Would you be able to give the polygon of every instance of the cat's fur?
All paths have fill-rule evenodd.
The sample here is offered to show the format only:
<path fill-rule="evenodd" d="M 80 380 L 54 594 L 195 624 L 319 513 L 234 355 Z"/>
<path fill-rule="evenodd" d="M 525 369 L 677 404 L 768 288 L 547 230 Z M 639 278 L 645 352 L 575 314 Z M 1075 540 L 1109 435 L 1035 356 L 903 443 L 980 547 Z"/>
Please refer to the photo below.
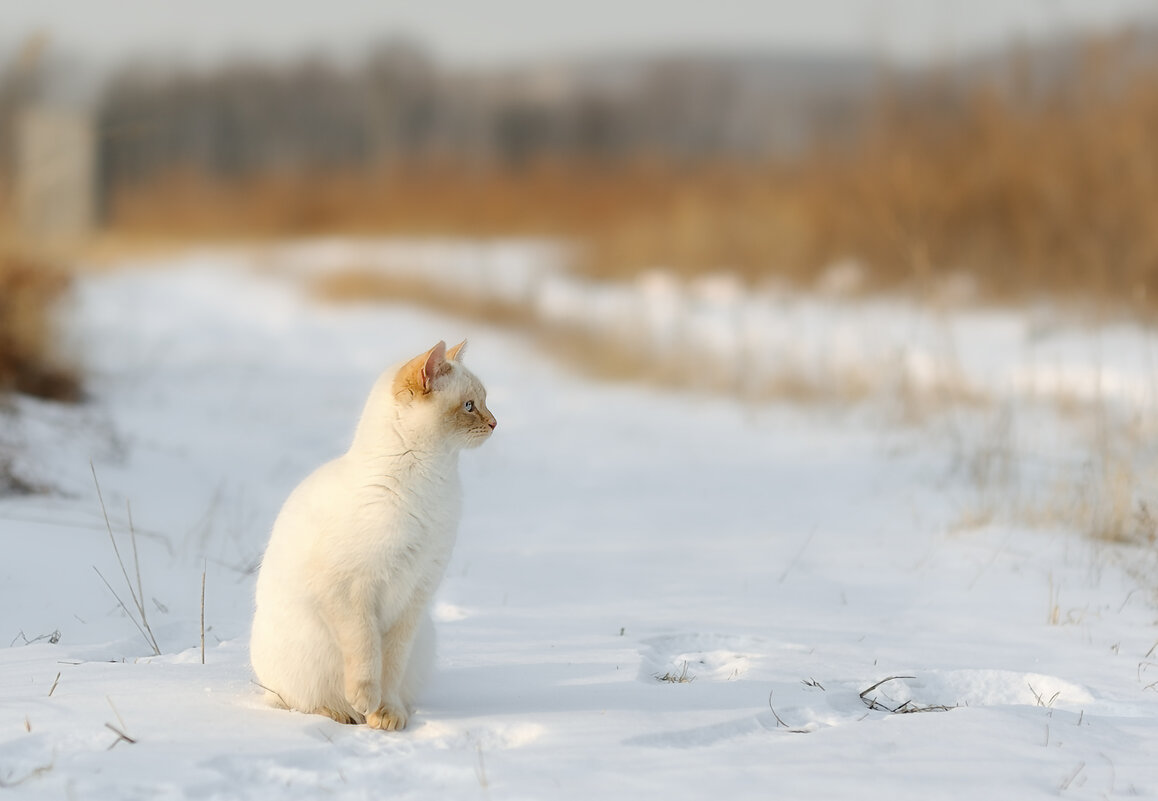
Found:
<path fill-rule="evenodd" d="M 448 351 L 442 341 L 431 350 L 382 375 L 372 389 L 348 452 L 318 468 L 290 494 L 275 523 L 257 581 L 250 656 L 259 683 L 276 703 L 305 712 L 322 714 L 342 722 L 365 722 L 372 727 L 393 730 L 404 728 L 420 681 L 433 656 L 433 636 L 427 608 L 451 554 L 461 509 L 458 451 L 481 444 L 495 427 L 481 382 L 459 362 L 465 342 Z"/>

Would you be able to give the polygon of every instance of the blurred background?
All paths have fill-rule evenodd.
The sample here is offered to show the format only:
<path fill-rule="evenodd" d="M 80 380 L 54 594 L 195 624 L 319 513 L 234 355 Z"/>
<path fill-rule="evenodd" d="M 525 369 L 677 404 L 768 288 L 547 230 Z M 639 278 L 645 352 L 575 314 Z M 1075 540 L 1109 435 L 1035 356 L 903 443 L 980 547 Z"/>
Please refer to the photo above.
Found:
<path fill-rule="evenodd" d="M 153 3 L 142 0 L 90 4 L 18 0 L 0 8 L 0 320 L 8 354 L 35 347 L 44 324 L 28 311 L 64 283 L 45 263 L 148 246 L 341 234 L 458 237 L 545 237 L 576 244 L 574 269 L 593 278 L 622 281 L 658 267 L 684 277 L 725 271 L 750 285 L 780 281 L 805 288 L 836 280 L 859 291 L 961 287 L 977 297 L 1004 300 L 1048 295 L 1088 298 L 1148 315 L 1158 299 L 1158 22 L 1151 2 L 839 0 L 819 4 L 725 1 L 677 8 L 668 3 L 595 1 L 568 7 L 514 0 L 406 4 L 243 2 Z"/>

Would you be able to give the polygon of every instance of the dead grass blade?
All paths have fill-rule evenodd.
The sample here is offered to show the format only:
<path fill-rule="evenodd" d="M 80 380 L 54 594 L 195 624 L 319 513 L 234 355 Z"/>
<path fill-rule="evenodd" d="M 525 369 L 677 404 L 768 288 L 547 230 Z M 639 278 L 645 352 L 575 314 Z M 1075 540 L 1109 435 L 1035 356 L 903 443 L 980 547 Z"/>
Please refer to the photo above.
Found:
<path fill-rule="evenodd" d="M 774 691 L 770 690 L 768 698 L 768 705 L 779 728 L 784 728 L 791 733 L 798 733 L 805 734 L 810 733 L 809 730 L 801 728 L 795 728 L 790 726 L 784 722 L 775 709 L 772 704 L 772 696 Z"/>
<path fill-rule="evenodd" d="M 107 750 L 112 750 L 119 742 L 124 741 L 130 744 L 135 744 L 137 741 L 125 732 L 126 726 L 122 717 L 112 701 L 111 696 L 106 696 L 106 699 L 117 718 L 120 727 L 106 722 L 105 727 L 117 734 L 118 738 L 111 743 Z"/>
<path fill-rule="evenodd" d="M 272 689 L 254 679 L 251 680 L 253 684 L 277 697 L 279 701 L 284 709 L 291 709 L 290 705 L 285 700 L 283 696 L 275 690 Z"/>
<path fill-rule="evenodd" d="M 201 580 L 200 619 L 200 635 L 201 657 L 201 664 L 205 665 L 205 593 L 206 581 L 207 563 L 203 561 L 203 570 Z"/>
<path fill-rule="evenodd" d="M 1033 688 L 1032 684 L 1027 684 L 1028 688 L 1035 698 L 1036 705 L 1050 710 L 1050 714 L 1052 717 L 1052 709 L 1053 705 L 1060 695 L 1060 691 L 1056 692 L 1046 700 L 1044 697 L 1044 693 L 1040 693 Z"/>
<path fill-rule="evenodd" d="M 688 662 L 685 660 L 680 671 L 676 672 L 668 671 L 663 674 L 653 674 L 658 681 L 668 683 L 692 683 L 696 678 L 694 674 L 689 673 L 688 666 Z"/>
<path fill-rule="evenodd" d="M 951 705 L 939 704 L 922 705 L 916 704 L 911 700 L 907 700 L 895 707 L 890 707 L 873 698 L 867 697 L 870 693 L 891 681 L 905 679 L 915 679 L 915 676 L 889 676 L 875 683 L 858 694 L 861 699 L 870 710 L 887 712 L 891 714 L 907 714 L 942 711 L 948 711 L 959 707 L 958 704 Z"/>
<path fill-rule="evenodd" d="M 119 728 L 110 723 L 105 722 L 104 726 L 119 736 L 110 745 L 107 750 L 111 750 L 122 741 L 126 742 L 130 744 L 135 744 L 137 741 Z"/>
<path fill-rule="evenodd" d="M 161 651 L 149 624 L 143 598 L 137 543 L 130 510 L 129 515 L 129 528 L 136 579 L 136 588 L 129 574 L 114 535 L 101 490 L 94 465 L 90 462 L 90 467 L 107 533 L 123 577 L 130 594 L 135 612 L 123 601 L 100 571 L 94 566 L 93 568 L 152 649 L 155 655 L 160 655 Z"/>

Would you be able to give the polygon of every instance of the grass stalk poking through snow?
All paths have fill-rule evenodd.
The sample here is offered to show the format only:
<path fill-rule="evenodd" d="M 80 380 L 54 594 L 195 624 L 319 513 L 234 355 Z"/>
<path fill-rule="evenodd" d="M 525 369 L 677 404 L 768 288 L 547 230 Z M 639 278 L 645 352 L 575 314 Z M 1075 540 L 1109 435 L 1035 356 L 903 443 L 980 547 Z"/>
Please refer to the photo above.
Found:
<path fill-rule="evenodd" d="M 111 750 L 118 744 L 123 741 L 130 744 L 134 744 L 138 741 L 126 733 L 127 726 L 125 724 L 123 719 L 113 703 L 111 697 L 105 696 L 120 725 L 116 726 L 110 723 L 106 722 L 104 726 L 117 735 L 117 739 L 110 744 L 107 750 Z"/>
<path fill-rule="evenodd" d="M 781 727 L 786 729 L 792 733 L 801 733 L 806 734 L 811 732 L 808 729 L 802 728 L 795 728 L 788 725 L 780 716 L 772 705 L 772 696 L 774 691 L 770 690 L 768 697 L 768 706 L 776 722 L 778 728 Z"/>
<path fill-rule="evenodd" d="M 135 531 L 129 509 L 129 529 L 136 582 L 136 587 L 131 579 L 116 541 L 100 487 L 94 465 L 90 462 L 91 469 L 101 510 L 110 540 L 135 609 L 136 614 L 121 598 L 100 571 L 94 565 L 94 570 L 152 649 L 155 655 L 160 655 L 161 651 L 149 624 L 145 608 Z"/>
<path fill-rule="evenodd" d="M 656 673 L 655 678 L 659 681 L 667 683 L 691 683 L 696 677 L 688 671 L 688 663 L 685 659 L 679 672 L 668 671 L 661 675 Z"/>
<path fill-rule="evenodd" d="M 914 676 L 890 676 L 875 683 L 858 694 L 861 699 L 870 710 L 888 712 L 892 714 L 908 714 L 924 712 L 947 711 L 957 708 L 958 704 L 951 705 L 941 704 L 922 705 L 916 704 L 911 700 L 907 700 L 895 707 L 890 707 L 883 704 L 875 697 L 869 697 L 869 694 L 888 682 L 901 679 L 914 679 Z"/>
<path fill-rule="evenodd" d="M 200 619 L 200 626 L 201 664 L 205 665 L 205 592 L 207 563 L 203 563 L 203 570 L 201 580 Z"/>

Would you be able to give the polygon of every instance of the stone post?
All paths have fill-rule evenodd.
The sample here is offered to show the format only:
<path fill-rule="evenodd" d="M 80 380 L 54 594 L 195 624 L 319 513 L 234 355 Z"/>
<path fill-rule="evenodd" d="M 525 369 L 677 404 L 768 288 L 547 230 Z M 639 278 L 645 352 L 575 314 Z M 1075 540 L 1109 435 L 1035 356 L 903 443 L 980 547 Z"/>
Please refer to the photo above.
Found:
<path fill-rule="evenodd" d="M 32 238 L 59 241 L 76 240 L 91 232 L 97 224 L 97 170 L 95 132 L 91 117 L 83 112 L 48 108 L 33 108 L 22 111 L 17 120 L 15 135 L 15 184 L 16 218 L 23 234 Z"/>

